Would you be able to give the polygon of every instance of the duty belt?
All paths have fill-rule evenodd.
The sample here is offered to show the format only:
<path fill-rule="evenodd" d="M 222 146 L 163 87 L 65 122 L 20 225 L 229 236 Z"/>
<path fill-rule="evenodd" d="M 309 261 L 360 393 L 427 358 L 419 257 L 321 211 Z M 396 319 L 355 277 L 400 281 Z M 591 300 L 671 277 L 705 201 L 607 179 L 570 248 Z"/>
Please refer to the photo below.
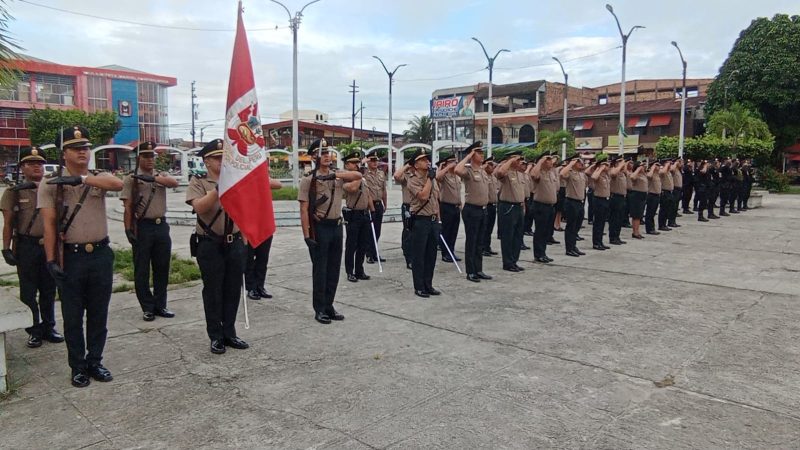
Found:
<path fill-rule="evenodd" d="M 568 197 L 566 197 L 567 200 L 571 200 L 576 202 L 583 203 L 584 200 L 580 200 Z"/>
<path fill-rule="evenodd" d="M 486 206 L 483 206 L 466 203 L 465 206 L 466 207 L 476 208 L 485 210 L 486 208 Z"/>
<path fill-rule="evenodd" d="M 523 203 L 521 202 L 510 202 L 501 200 L 497 203 L 504 204 L 515 206 L 522 206 Z"/>
<path fill-rule="evenodd" d="M 86 253 L 88 254 L 92 253 L 96 250 L 109 245 L 110 241 L 108 237 L 101 240 L 96 242 L 82 243 L 65 243 L 64 248 L 65 252 L 78 253 Z"/>
<path fill-rule="evenodd" d="M 19 234 L 16 236 L 19 241 L 22 241 L 37 245 L 43 245 L 44 241 L 43 237 L 32 236 L 30 235 Z"/>
<path fill-rule="evenodd" d="M 218 243 L 231 244 L 237 239 L 241 239 L 241 235 L 238 231 L 237 233 L 228 234 L 220 236 L 202 235 L 198 234 L 198 238 L 202 240 L 207 240 L 212 241 Z"/>
<path fill-rule="evenodd" d="M 155 219 L 146 218 L 142 218 L 138 219 L 139 222 L 143 222 L 152 223 L 158 225 L 162 223 L 166 223 L 166 218 L 164 217 L 153 218 Z"/>
<path fill-rule="evenodd" d="M 620 197 L 624 198 L 626 195 L 627 194 L 612 193 L 611 196 L 614 197 Z"/>
<path fill-rule="evenodd" d="M 340 218 L 336 218 L 338 219 L 321 219 L 316 223 L 323 225 L 335 225 L 337 226 L 342 224 L 344 219 Z"/>
<path fill-rule="evenodd" d="M 431 222 L 435 222 L 438 221 L 438 216 L 436 215 L 413 215 L 415 216 L 411 216 L 416 220 L 423 219 L 430 219 Z"/>

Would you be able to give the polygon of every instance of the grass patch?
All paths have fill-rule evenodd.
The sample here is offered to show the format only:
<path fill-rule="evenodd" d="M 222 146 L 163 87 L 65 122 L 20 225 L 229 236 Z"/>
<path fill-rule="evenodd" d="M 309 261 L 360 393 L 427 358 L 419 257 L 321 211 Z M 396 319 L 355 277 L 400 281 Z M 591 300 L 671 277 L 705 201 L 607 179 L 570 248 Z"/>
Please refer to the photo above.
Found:
<path fill-rule="evenodd" d="M 783 192 L 780 193 L 782 194 L 787 194 L 800 195 L 800 185 L 790 185 L 787 191 Z"/>
<path fill-rule="evenodd" d="M 174 252 L 171 258 L 169 279 L 168 284 L 180 284 L 201 279 L 200 271 L 194 260 L 190 259 L 179 258 Z M 119 249 L 114 251 L 115 255 L 114 268 L 114 272 L 120 274 L 125 280 L 134 281 L 133 255 L 131 249 Z M 124 290 L 128 290 L 132 287 L 130 287 Z"/>
<path fill-rule="evenodd" d="M 112 289 L 112 293 L 128 292 L 133 290 L 134 289 L 134 285 L 129 283 L 120 283 L 115 285 L 114 285 Z"/>
<path fill-rule="evenodd" d="M 298 189 L 290 186 L 285 186 L 280 189 L 272 190 L 272 194 L 273 200 L 297 200 Z"/>
<path fill-rule="evenodd" d="M 13 279 L 9 280 L 0 278 L 0 287 L 17 287 L 19 286 L 19 282 L 17 279 Z"/>

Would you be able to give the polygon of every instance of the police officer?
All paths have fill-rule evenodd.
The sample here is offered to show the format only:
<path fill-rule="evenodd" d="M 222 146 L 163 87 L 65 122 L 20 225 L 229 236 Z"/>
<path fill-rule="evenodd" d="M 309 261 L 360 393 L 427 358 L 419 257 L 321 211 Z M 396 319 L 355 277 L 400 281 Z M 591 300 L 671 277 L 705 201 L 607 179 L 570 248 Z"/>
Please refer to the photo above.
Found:
<path fill-rule="evenodd" d="M 346 207 L 342 211 L 347 233 L 345 245 L 345 267 L 348 281 L 353 282 L 371 279 L 364 271 L 364 262 L 366 254 L 370 253 L 370 247 L 374 253 L 374 245 L 371 232 L 370 214 L 374 207 L 374 203 L 366 183 L 362 181 L 355 192 L 345 192 Z M 353 151 L 343 157 L 345 170 L 358 173 L 360 163 L 363 156 L 360 151 Z"/>
<path fill-rule="evenodd" d="M 732 188 L 732 171 L 730 158 L 723 161 L 719 169 L 719 180 L 720 178 L 719 188 L 720 216 L 729 216 L 730 214 L 724 210 L 728 205 Z"/>
<path fill-rule="evenodd" d="M 2 253 L 6 263 L 17 268 L 19 284 L 20 300 L 31 309 L 33 326 L 26 328 L 29 337 L 27 344 L 29 348 L 41 347 L 43 339 L 55 343 L 64 342 L 64 337 L 55 330 L 54 302 L 56 289 L 56 284 L 47 271 L 43 240 L 44 230 L 42 218 L 37 207 L 37 189 L 43 177 L 43 165 L 45 160 L 40 149 L 33 147 L 20 151 L 18 165 L 24 176 L 25 182 L 18 181 L 17 185 L 4 191 L 0 204 L 4 218 Z"/>
<path fill-rule="evenodd" d="M 120 197 L 124 205 L 124 221 L 126 235 L 133 248 L 135 287 L 137 297 L 143 312 L 143 320 L 152 321 L 157 316 L 168 318 L 174 317 L 174 313 L 167 309 L 167 288 L 170 268 L 171 252 L 170 228 L 165 219 L 166 209 L 166 189 L 178 187 L 178 181 L 164 172 L 155 172 L 155 143 L 150 141 L 140 143 L 137 149 L 137 168 L 134 173 L 128 175 L 123 179 L 124 185 Z M 153 291 L 150 290 L 150 276 L 151 268 L 153 275 Z"/>
<path fill-rule="evenodd" d="M 38 203 L 44 226 L 44 241 L 48 270 L 60 289 L 65 336 L 68 352 L 68 362 L 72 372 L 71 382 L 76 388 L 90 385 L 90 377 L 98 381 L 107 382 L 113 379 L 112 373 L 101 364 L 107 333 L 107 317 L 112 288 L 114 254 L 109 245 L 106 214 L 105 196 L 107 191 L 122 191 L 123 181 L 108 173 L 91 174 L 88 169 L 91 145 L 88 131 L 79 125 L 63 130 L 56 137 L 55 148 L 63 148 L 64 165 L 59 176 L 51 179 L 39 187 Z M 86 331 L 84 339 L 84 314 L 86 318 Z"/>
<path fill-rule="evenodd" d="M 455 244 L 460 225 L 461 195 L 461 179 L 453 171 L 456 164 L 456 157 L 451 153 L 447 152 L 440 155 L 440 159 L 437 164 L 438 169 L 436 173 L 436 177 L 440 190 L 441 197 L 440 202 L 441 225 L 442 229 L 441 233 L 444 239 L 451 252 L 455 255 Z M 452 262 L 449 253 L 443 244 L 440 245 L 442 260 L 445 262 Z M 462 260 L 457 256 L 456 261 Z"/>
<path fill-rule="evenodd" d="M 491 248 L 492 236 L 496 220 L 496 215 L 497 197 L 499 184 L 494 173 L 495 168 L 494 157 L 490 156 L 484 160 L 483 168 L 489 177 L 489 191 L 488 189 L 489 202 L 486 209 L 486 225 L 484 228 L 484 234 L 482 241 L 483 256 L 494 256 L 498 253 Z"/>
<path fill-rule="evenodd" d="M 707 222 L 713 215 L 713 210 L 709 209 L 709 218 L 704 218 L 704 211 L 708 209 L 707 200 L 707 193 L 710 187 L 711 181 L 711 177 L 709 173 L 709 166 L 707 161 L 698 161 L 697 167 L 693 175 L 693 184 L 695 191 L 695 197 L 698 203 L 698 221 L 703 222 Z"/>
<path fill-rule="evenodd" d="M 661 165 L 658 161 L 654 161 L 651 165 L 647 173 L 648 184 L 648 193 L 646 202 L 645 225 L 647 235 L 658 235 L 661 233 L 655 229 L 655 218 L 659 205 L 661 193 L 661 180 L 660 173 Z"/>
<path fill-rule="evenodd" d="M 207 332 L 210 340 L 210 352 L 217 354 L 225 353 L 227 347 L 238 349 L 246 349 L 250 346 L 236 335 L 235 322 L 239 306 L 246 251 L 244 242 L 237 226 L 223 209 L 219 201 L 218 184 L 224 151 L 222 139 L 214 139 L 205 145 L 198 154 L 203 160 L 207 169 L 207 175 L 192 177 L 186 192 L 186 203 L 192 207 L 197 216 L 195 233 L 192 237 L 196 249 L 195 253 L 203 282 L 202 293 Z"/>
<path fill-rule="evenodd" d="M 565 237 L 566 255 L 574 257 L 585 255 L 585 253 L 579 250 L 576 244 L 584 213 L 584 203 L 586 195 L 586 177 L 583 172 L 584 168 L 583 160 L 579 156 L 574 156 L 564 161 L 565 165 L 561 169 L 559 173 L 560 178 L 565 181 L 566 186 L 565 191 L 565 197 L 564 210 L 567 221 L 565 232 Z"/>
<path fill-rule="evenodd" d="M 535 225 L 534 229 L 533 250 L 535 261 L 546 264 L 553 261 L 546 253 L 548 241 L 552 239 L 553 229 L 552 225 L 555 215 L 555 205 L 557 201 L 557 194 L 559 187 L 559 175 L 554 163 L 557 157 L 544 152 L 537 159 L 531 171 L 531 178 L 536 184 L 536 189 L 533 198 L 532 206 Z"/>
<path fill-rule="evenodd" d="M 503 265 L 503 270 L 514 272 L 520 272 L 525 270 L 517 265 L 523 242 L 523 232 L 524 204 L 527 193 L 527 186 L 521 178 L 527 176 L 524 172 L 524 162 L 521 151 L 511 151 L 504 156 L 496 170 L 496 175 L 500 185 L 497 210 Z"/>
<path fill-rule="evenodd" d="M 708 210 L 708 219 L 718 219 L 722 214 L 718 216 L 714 214 L 713 210 L 716 205 L 716 201 L 720 197 L 721 187 L 721 183 L 720 164 L 719 159 L 715 158 L 714 160 L 708 162 L 708 171 L 710 179 L 709 187 L 707 191 L 707 197 L 706 201 Z M 720 213 L 724 212 L 724 208 L 720 208 Z"/>
<path fill-rule="evenodd" d="M 673 182 L 673 186 L 670 210 L 668 216 L 668 227 L 674 228 L 681 227 L 676 221 L 677 217 L 682 217 L 679 212 L 680 207 L 679 205 L 683 195 L 683 161 L 681 158 L 677 158 L 672 161 L 670 172 Z"/>
<path fill-rule="evenodd" d="M 381 235 L 383 214 L 384 215 L 387 203 L 386 173 L 378 168 L 378 155 L 376 149 L 367 154 L 367 169 L 364 173 L 364 182 L 368 190 L 373 203 L 373 208 L 371 214 L 371 218 L 375 233 L 375 241 L 379 242 Z M 367 263 L 372 264 L 379 258 L 374 244 L 370 244 L 367 259 Z M 381 257 L 381 262 L 387 261 Z"/>
<path fill-rule="evenodd" d="M 690 206 L 692 199 L 695 183 L 694 174 L 695 176 L 695 164 L 693 160 L 687 159 L 685 164 L 683 164 L 682 177 L 683 182 L 682 189 L 682 204 L 683 214 L 692 214 L 693 212 Z"/>
<path fill-rule="evenodd" d="M 626 201 L 628 205 L 632 223 L 632 238 L 637 239 L 644 239 L 640 230 L 641 222 L 644 216 L 645 206 L 647 202 L 648 190 L 648 178 L 645 173 L 645 165 L 637 161 L 632 164 L 632 172 L 629 177 L 631 188 L 628 194 Z"/>
<path fill-rule="evenodd" d="M 660 168 L 659 173 L 661 184 L 661 195 L 659 201 L 658 224 L 658 231 L 672 231 L 668 226 L 668 221 L 672 210 L 673 190 L 674 184 L 672 176 L 672 167 L 671 160 L 667 159 L 662 159 L 661 162 L 662 167 Z"/>
<path fill-rule="evenodd" d="M 741 195 L 743 180 L 743 176 L 738 159 L 734 159 L 731 163 L 731 183 L 730 181 L 731 188 L 729 198 L 729 212 L 731 213 L 738 214 L 737 202 Z"/>
<path fill-rule="evenodd" d="M 476 141 L 465 149 L 466 155 L 454 168 L 454 173 L 461 178 L 465 188 L 465 202 L 462 212 L 462 217 L 465 228 L 465 255 L 467 274 L 467 280 L 478 283 L 482 280 L 489 280 L 493 278 L 483 272 L 483 239 L 485 234 L 486 218 L 486 208 L 489 202 L 490 177 L 485 171 L 482 165 L 484 152 L 481 141 Z"/>
<path fill-rule="evenodd" d="M 334 303 L 341 267 L 343 234 L 342 227 L 341 203 L 344 192 L 353 193 L 359 190 L 363 174 L 357 171 L 334 171 L 331 166 L 331 157 L 327 143 L 323 138 L 313 142 L 308 151 L 308 155 L 315 160 L 315 168 L 301 180 L 298 194 L 302 231 L 312 262 L 312 303 L 315 313 L 315 320 L 323 324 L 330 324 L 332 320 L 344 320 L 344 316 L 335 310 Z"/>
<path fill-rule="evenodd" d="M 593 249 L 603 251 L 611 248 L 603 244 L 603 238 L 605 227 L 610 211 L 609 199 L 611 194 L 610 187 L 611 179 L 608 172 L 610 166 L 608 161 L 602 161 L 594 165 L 587 174 L 594 183 L 593 195 L 594 201 L 594 212 L 592 232 Z"/>
<path fill-rule="evenodd" d="M 533 219 L 532 212 L 528 211 L 532 204 L 532 191 L 533 193 L 532 180 L 530 174 L 533 165 L 530 162 L 527 158 L 524 158 L 519 168 L 520 176 L 519 181 L 523 184 L 523 188 L 525 193 L 524 209 L 522 225 L 523 229 L 523 236 L 521 240 L 520 250 L 529 250 L 532 248 L 525 244 L 524 235 L 525 237 L 525 229 L 528 219 L 530 219 L 532 228 Z"/>
<path fill-rule="evenodd" d="M 742 203 L 739 209 L 745 211 L 749 209 L 747 204 L 751 195 L 752 188 L 754 180 L 754 176 L 753 171 L 751 160 L 748 159 L 744 161 L 742 166 L 743 178 L 743 186 L 742 188 L 743 192 Z"/>
<path fill-rule="evenodd" d="M 401 234 L 401 248 L 406 264 L 407 269 L 411 270 L 410 228 L 411 230 L 410 213 L 410 209 L 411 195 L 404 180 L 415 171 L 410 159 L 406 159 L 403 165 L 398 167 L 393 175 L 394 181 L 401 186 L 401 191 L 402 199 L 401 210 L 402 224 L 403 226 Z"/>
<path fill-rule="evenodd" d="M 273 297 L 271 293 L 266 289 L 266 281 L 267 269 L 272 242 L 274 235 L 272 235 L 255 248 L 248 243 L 246 247 L 247 255 L 245 266 L 245 286 L 248 298 L 255 300 L 265 299 L 269 299 Z M 269 179 L 270 189 L 282 189 L 282 183 L 278 180 L 271 177 Z"/>
<path fill-rule="evenodd" d="M 628 162 L 622 157 L 612 158 L 612 166 L 608 171 L 610 178 L 610 191 L 611 197 L 609 203 L 609 240 L 612 245 L 621 245 L 627 243 L 620 238 L 621 231 L 623 224 L 626 219 L 626 207 L 628 188 L 628 175 L 627 168 Z"/>
<path fill-rule="evenodd" d="M 412 257 L 412 273 L 415 295 L 425 298 L 442 294 L 432 284 L 436 259 L 436 251 L 442 227 L 438 217 L 440 192 L 436 179 L 437 175 L 431 168 L 430 154 L 426 150 L 422 149 L 417 151 L 408 160 L 414 170 L 400 181 L 405 184 L 411 195 L 410 207 L 411 217 L 410 246 Z"/>

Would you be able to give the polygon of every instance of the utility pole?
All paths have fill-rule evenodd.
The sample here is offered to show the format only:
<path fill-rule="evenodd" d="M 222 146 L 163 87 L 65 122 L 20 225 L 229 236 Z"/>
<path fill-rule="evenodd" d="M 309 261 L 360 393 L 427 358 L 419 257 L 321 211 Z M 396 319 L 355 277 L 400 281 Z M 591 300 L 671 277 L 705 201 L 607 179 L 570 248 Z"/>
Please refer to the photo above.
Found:
<path fill-rule="evenodd" d="M 389 111 L 388 134 L 388 160 L 389 172 L 393 173 L 393 169 L 392 162 L 394 154 L 392 126 L 392 93 L 393 77 L 399 68 L 408 65 L 406 64 L 401 64 L 397 66 L 390 72 L 382 60 L 377 56 L 372 56 L 380 62 L 386 73 L 389 79 Z M 393 177 L 389 177 L 389 185 L 390 187 L 394 185 L 394 181 Z"/>
<path fill-rule="evenodd" d="M 195 129 L 195 122 L 197 118 L 197 104 L 195 100 L 197 99 L 196 90 L 195 86 L 197 81 L 192 81 L 191 84 L 191 116 L 192 114 L 191 123 L 192 149 L 196 146 L 196 142 L 195 138 L 196 134 Z"/>
<path fill-rule="evenodd" d="M 492 155 L 492 126 L 493 104 L 493 70 L 494 62 L 501 52 L 511 52 L 506 49 L 500 49 L 493 57 L 489 57 L 488 53 L 485 48 L 482 42 L 473 36 L 472 39 L 479 43 L 487 59 L 489 73 L 488 100 L 489 104 L 487 125 L 488 137 L 488 149 L 487 154 L 490 158 Z"/>
<path fill-rule="evenodd" d="M 359 92 L 357 89 L 358 87 L 355 80 L 353 80 L 353 84 L 348 87 L 351 87 L 350 93 L 352 94 L 352 100 L 351 131 L 351 145 L 355 140 L 355 118 L 356 114 L 355 107 L 355 94 Z"/>
<path fill-rule="evenodd" d="M 626 95 L 626 81 L 625 77 L 626 61 L 626 54 L 627 42 L 632 32 L 638 28 L 646 28 L 643 26 L 633 26 L 627 34 L 623 32 L 618 18 L 614 12 L 613 7 L 609 4 L 605 4 L 606 8 L 612 15 L 616 22 L 622 42 L 622 58 L 620 102 L 620 111 L 619 115 L 620 121 L 618 129 L 618 136 L 619 142 L 618 153 L 621 157 L 624 152 L 625 105 Z"/>
<path fill-rule="evenodd" d="M 685 119 L 686 99 L 686 81 L 687 63 L 683 56 L 681 51 L 676 41 L 672 41 L 671 44 L 678 50 L 682 65 L 682 83 L 681 106 L 681 114 L 679 127 L 680 127 L 679 148 L 678 157 L 683 159 L 684 149 Z"/>
<path fill-rule="evenodd" d="M 552 58 L 558 63 L 564 77 L 564 86 L 562 128 L 565 132 L 567 129 L 568 100 L 568 75 L 565 71 L 561 62 L 558 58 L 554 57 Z M 562 138 L 562 154 L 561 159 L 562 161 L 566 159 L 566 138 Z"/>

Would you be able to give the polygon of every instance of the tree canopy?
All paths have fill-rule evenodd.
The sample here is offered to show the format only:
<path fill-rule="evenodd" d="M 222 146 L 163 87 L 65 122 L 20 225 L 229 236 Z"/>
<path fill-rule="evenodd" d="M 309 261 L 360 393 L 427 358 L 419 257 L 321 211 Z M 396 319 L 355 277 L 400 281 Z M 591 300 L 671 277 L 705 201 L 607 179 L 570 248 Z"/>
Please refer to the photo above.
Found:
<path fill-rule="evenodd" d="M 60 128 L 81 125 L 89 131 L 89 138 L 95 146 L 107 144 L 121 128 L 121 122 L 113 111 L 105 111 L 90 113 L 79 110 L 58 110 L 48 108 L 44 109 L 33 109 L 27 122 L 30 140 L 35 145 L 42 145 L 53 143 Z M 46 151 L 48 160 L 58 160 L 57 149 Z"/>
<path fill-rule="evenodd" d="M 5 0 L 0 0 L 0 85 L 5 86 L 12 85 L 18 80 L 20 73 L 14 66 L 13 61 L 19 59 L 19 55 L 15 51 L 22 49 L 14 38 L 10 36 L 9 27 L 9 23 L 13 18 L 8 10 Z"/>
<path fill-rule="evenodd" d="M 749 27 L 741 32 L 715 80 L 709 87 L 706 112 L 712 114 L 735 103 L 740 103 L 757 111 L 764 118 L 776 140 L 778 150 L 794 143 L 800 136 L 800 41 L 800 16 L 794 15 L 777 14 L 772 19 L 759 18 L 752 21 Z"/>
<path fill-rule="evenodd" d="M 428 115 L 421 116 L 415 116 L 412 120 L 408 122 L 409 129 L 404 132 L 406 139 L 411 142 L 431 144 L 433 140 L 433 123 Z"/>

